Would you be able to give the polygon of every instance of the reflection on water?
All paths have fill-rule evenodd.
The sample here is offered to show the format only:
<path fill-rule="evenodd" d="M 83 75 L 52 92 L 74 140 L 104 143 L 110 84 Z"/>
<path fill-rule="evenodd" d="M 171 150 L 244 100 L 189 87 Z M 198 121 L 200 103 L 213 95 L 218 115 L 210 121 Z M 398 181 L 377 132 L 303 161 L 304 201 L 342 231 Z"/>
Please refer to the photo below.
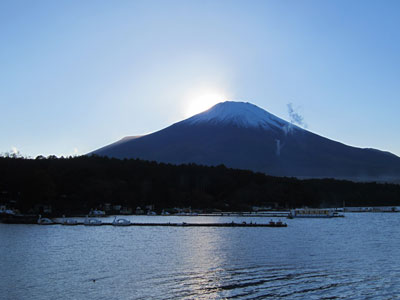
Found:
<path fill-rule="evenodd" d="M 345 218 L 329 219 L 300 219 L 288 220 L 288 228 L 230 228 L 192 227 L 110 227 L 12 225 L 0 224 L 0 253 L 1 257 L 0 280 L 0 299 L 206 299 L 367 299 L 397 299 L 400 294 L 400 230 L 398 224 L 399 214 L 377 214 L 347 214 Z M 268 222 L 264 219 L 196 217 L 160 217 L 130 217 L 135 222 L 237 222 L 247 221 Z"/>

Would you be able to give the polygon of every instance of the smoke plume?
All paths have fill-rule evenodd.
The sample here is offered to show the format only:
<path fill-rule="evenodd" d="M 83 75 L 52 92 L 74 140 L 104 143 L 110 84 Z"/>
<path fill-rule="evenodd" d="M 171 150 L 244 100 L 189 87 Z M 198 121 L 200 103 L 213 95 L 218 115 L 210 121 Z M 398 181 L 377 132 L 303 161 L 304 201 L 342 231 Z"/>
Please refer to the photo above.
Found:
<path fill-rule="evenodd" d="M 292 103 L 288 103 L 287 105 L 289 117 L 290 117 L 290 121 L 292 124 L 296 124 L 298 125 L 306 128 L 307 126 L 308 125 L 304 122 L 304 118 L 299 114 L 297 109 L 294 108 Z"/>

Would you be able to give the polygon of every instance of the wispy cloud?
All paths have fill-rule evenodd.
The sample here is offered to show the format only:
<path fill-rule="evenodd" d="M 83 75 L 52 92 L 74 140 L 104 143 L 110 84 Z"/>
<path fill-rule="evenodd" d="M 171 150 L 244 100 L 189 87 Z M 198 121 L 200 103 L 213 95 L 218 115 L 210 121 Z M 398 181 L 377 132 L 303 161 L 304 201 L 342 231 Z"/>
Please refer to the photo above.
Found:
<path fill-rule="evenodd" d="M 307 124 L 304 121 L 304 117 L 298 112 L 298 108 L 294 108 L 292 103 L 288 103 L 287 106 L 289 116 L 291 124 L 296 124 L 303 127 L 307 128 Z"/>

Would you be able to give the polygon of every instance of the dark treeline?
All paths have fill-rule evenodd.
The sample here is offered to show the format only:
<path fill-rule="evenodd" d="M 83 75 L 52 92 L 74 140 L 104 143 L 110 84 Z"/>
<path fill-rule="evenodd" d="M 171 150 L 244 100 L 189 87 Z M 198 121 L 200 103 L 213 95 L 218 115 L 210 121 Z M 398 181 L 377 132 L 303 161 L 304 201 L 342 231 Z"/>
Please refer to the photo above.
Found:
<path fill-rule="evenodd" d="M 358 183 L 330 179 L 300 180 L 293 178 L 272 177 L 261 173 L 226 168 L 225 166 L 209 167 L 192 164 L 178 166 L 174 165 L 130 159 L 126 160 L 82 156 L 72 158 L 40 157 L 33 159 L 0 157 L 0 190 L 2 197 L 0 201 L 15 200 L 15 206 L 22 212 L 27 212 L 37 205 L 51 205 L 54 213 L 86 213 L 92 208 L 99 207 L 105 203 L 117 204 L 133 208 L 153 204 L 156 211 L 173 207 L 190 207 L 194 209 L 218 209 L 228 211 L 250 210 L 252 206 L 265 206 L 274 205 L 281 208 L 307 207 L 341 207 L 344 203 L 348 206 L 365 206 L 400 205 L 400 186 L 394 184 Z"/>

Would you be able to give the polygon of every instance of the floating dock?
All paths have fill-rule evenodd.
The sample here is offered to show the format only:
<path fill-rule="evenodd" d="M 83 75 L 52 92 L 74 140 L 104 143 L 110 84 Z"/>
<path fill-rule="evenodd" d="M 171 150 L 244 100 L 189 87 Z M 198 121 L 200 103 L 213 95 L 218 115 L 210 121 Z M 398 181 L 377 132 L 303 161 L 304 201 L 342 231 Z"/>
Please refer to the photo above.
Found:
<path fill-rule="evenodd" d="M 103 222 L 100 224 L 86 224 L 83 222 L 70 223 L 56 222 L 51 223 L 39 224 L 36 222 L 21 222 L 21 220 L 13 220 L 9 219 L 7 220 L 3 220 L 3 223 L 14 224 L 29 224 L 45 226 L 53 225 L 72 226 L 105 226 L 126 227 L 130 227 L 134 226 L 139 227 L 143 227 L 147 226 L 158 227 L 287 227 L 286 223 L 273 222 L 267 223 L 261 223 L 247 222 L 237 223 L 233 222 L 227 223 L 188 223 L 184 222 L 178 223 L 137 223 L 121 224 L 117 225 L 111 222 Z"/>
<path fill-rule="evenodd" d="M 126 227 L 130 227 L 134 226 L 139 227 L 151 226 L 168 227 L 287 227 L 286 223 L 279 224 L 275 223 L 274 224 L 266 223 L 268 224 L 256 223 L 133 223 L 121 225 L 116 225 L 110 222 L 93 225 L 89 225 L 79 222 L 75 224 L 54 223 L 50 224 L 38 224 L 41 225 L 52 225 L 75 226 L 81 225 L 88 226 L 105 226 Z"/>

